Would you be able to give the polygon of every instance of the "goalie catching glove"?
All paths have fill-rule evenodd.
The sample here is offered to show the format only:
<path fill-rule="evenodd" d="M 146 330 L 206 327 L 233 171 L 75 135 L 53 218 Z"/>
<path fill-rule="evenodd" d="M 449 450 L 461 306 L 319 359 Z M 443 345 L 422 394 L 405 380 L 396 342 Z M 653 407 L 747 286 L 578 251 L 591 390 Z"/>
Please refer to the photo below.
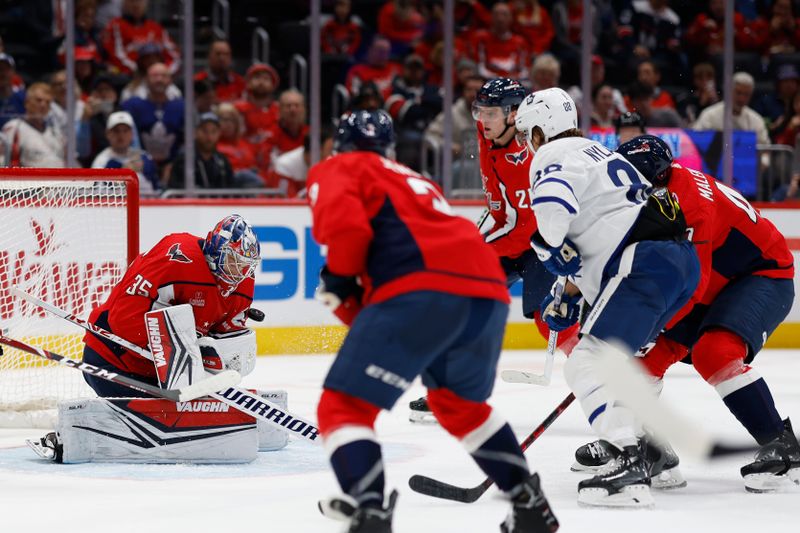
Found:
<path fill-rule="evenodd" d="M 577 322 L 580 316 L 581 308 L 580 302 L 582 297 L 580 293 L 573 296 L 568 295 L 565 291 L 561 296 L 561 302 L 557 310 L 555 304 L 555 284 L 549 293 L 543 300 L 541 304 L 540 310 L 542 318 L 551 330 L 559 332 L 567 329 Z"/>
<path fill-rule="evenodd" d="M 225 334 L 218 334 L 197 338 L 197 345 L 199 346 L 205 370 L 211 373 L 216 373 L 225 370 L 234 370 L 245 376 L 252 372 L 256 363 L 256 336 L 254 331 L 248 329 L 246 330 L 236 331 Z"/>
<path fill-rule="evenodd" d="M 325 264 L 320 273 L 320 282 L 316 291 L 315 297 L 327 307 L 346 325 L 350 325 L 360 311 L 363 306 L 361 302 L 364 292 L 355 276 L 342 276 L 332 273 Z"/>
<path fill-rule="evenodd" d="M 562 244 L 558 246 L 550 246 L 537 230 L 531 238 L 531 245 L 540 260 L 549 272 L 557 276 L 569 276 L 578 272 L 581 267 L 581 257 L 574 243 L 570 240 L 565 238 Z"/>

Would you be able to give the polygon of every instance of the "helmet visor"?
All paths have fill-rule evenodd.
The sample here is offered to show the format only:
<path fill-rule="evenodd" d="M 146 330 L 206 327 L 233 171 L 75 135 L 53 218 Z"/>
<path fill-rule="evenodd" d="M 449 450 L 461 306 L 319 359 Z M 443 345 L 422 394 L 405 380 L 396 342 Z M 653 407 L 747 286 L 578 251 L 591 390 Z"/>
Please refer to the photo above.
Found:
<path fill-rule="evenodd" d="M 474 101 L 471 108 L 473 120 L 485 122 L 490 122 L 500 120 L 504 120 L 506 116 L 506 113 L 502 107 L 496 106 L 485 106 L 479 105 L 477 101 Z"/>

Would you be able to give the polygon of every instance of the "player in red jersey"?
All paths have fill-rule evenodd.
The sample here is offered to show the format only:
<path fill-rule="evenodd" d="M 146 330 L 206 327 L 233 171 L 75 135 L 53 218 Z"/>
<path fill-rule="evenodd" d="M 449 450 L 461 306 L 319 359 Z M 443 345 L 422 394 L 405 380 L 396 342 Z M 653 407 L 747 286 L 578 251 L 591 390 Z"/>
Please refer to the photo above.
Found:
<path fill-rule="evenodd" d="M 529 319 L 534 319 L 538 329 L 546 339 L 550 330 L 540 316 L 539 306 L 550 291 L 555 279 L 540 262 L 529 242 L 537 227 L 531 204 L 529 170 L 533 156 L 526 144 L 517 140 L 514 122 L 517 108 L 528 93 L 517 81 L 506 78 L 496 78 L 485 83 L 479 91 L 473 104 L 473 116 L 477 122 L 480 166 L 487 208 L 478 225 L 485 239 L 495 250 L 507 275 L 507 286 L 511 287 L 518 281 L 522 280 L 522 295 L 523 315 Z M 424 397 L 411 402 L 409 419 L 413 422 L 433 422 L 432 417 Z M 578 324 L 558 334 L 558 346 L 568 355 L 577 342 Z"/>
<path fill-rule="evenodd" d="M 232 215 L 222 220 L 204 239 L 187 233 L 168 234 L 150 250 L 137 257 L 131 264 L 122 280 L 112 290 L 107 300 L 89 315 L 90 322 L 144 348 L 148 348 L 148 337 L 143 314 L 151 310 L 188 303 L 193 307 L 196 332 L 202 337 L 224 337 L 251 336 L 253 357 L 255 353 L 255 334 L 244 325 L 253 298 L 255 269 L 260 261 L 260 247 L 251 227 L 241 216 Z M 147 382 L 156 383 L 156 372 L 153 362 L 92 333 L 87 333 L 84 338 L 84 362 Z M 145 395 L 116 384 L 85 375 L 87 381 L 100 397 L 128 397 Z"/>
<path fill-rule="evenodd" d="M 392 121 L 385 111 L 358 111 L 342 119 L 335 140 L 335 155 L 312 168 L 308 179 L 314 238 L 329 249 L 317 295 L 351 328 L 327 376 L 318 409 L 319 427 L 336 477 L 346 496 L 321 503 L 321 510 L 347 510 L 350 533 L 390 533 L 396 491 L 384 502 L 384 478 L 381 449 L 373 428 L 380 409 L 390 409 L 419 374 L 429 391 L 429 404 L 444 428 L 461 441 L 474 460 L 512 501 L 512 512 L 500 528 L 506 532 L 553 532 L 559 527 L 540 489 L 538 475 L 531 474 L 510 426 L 486 402 L 492 391 L 509 302 L 504 274 L 493 251 L 484 243 L 474 225 L 453 214 L 437 185 L 387 157 L 394 141 Z"/>
<path fill-rule="evenodd" d="M 794 300 L 794 270 L 793 257 L 782 234 L 735 190 L 701 172 L 673 163 L 672 153 L 666 143 L 657 137 L 647 135 L 638 137 L 620 146 L 618 151 L 656 186 L 665 186 L 678 198 L 701 263 L 702 275 L 696 293 L 687 305 L 669 324 L 654 346 L 643 358 L 646 369 L 657 378 L 662 378 L 668 367 L 690 355 L 691 362 L 704 379 L 715 388 L 728 408 L 761 446 L 754 462 L 740 469 L 747 489 L 755 492 L 772 491 L 787 477 L 800 484 L 800 448 L 788 418 L 782 421 L 765 380 L 749 365 L 761 349 L 769 336 L 786 317 Z"/>

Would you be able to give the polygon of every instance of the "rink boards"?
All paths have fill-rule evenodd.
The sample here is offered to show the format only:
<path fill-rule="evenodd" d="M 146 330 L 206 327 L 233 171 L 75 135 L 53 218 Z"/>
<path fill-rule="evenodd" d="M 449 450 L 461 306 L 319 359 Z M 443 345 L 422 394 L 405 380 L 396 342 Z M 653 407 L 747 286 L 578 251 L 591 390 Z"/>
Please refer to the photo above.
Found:
<path fill-rule="evenodd" d="M 256 327 L 260 354 L 309 353 L 335 351 L 346 331 L 331 314 L 313 298 L 318 272 L 324 262 L 324 252 L 311 236 L 311 217 L 309 208 L 303 203 L 225 200 L 170 202 L 144 200 L 140 214 L 140 250 L 147 250 L 167 233 L 186 231 L 202 237 L 224 216 L 235 212 L 245 216 L 253 225 L 261 243 L 263 259 L 261 269 L 257 274 L 254 306 L 266 312 L 266 320 Z M 504 342 L 505 349 L 530 348 L 544 348 L 546 343 L 531 323 L 522 317 L 519 296 L 515 296 Z M 774 222 L 787 238 L 796 258 L 800 257 L 800 209 L 761 209 L 762 214 Z M 774 334 L 767 346 L 777 348 L 800 348 L 800 306 L 796 302 L 787 320 Z M 480 202 L 463 202 L 454 206 L 457 214 L 476 221 L 483 209 Z M 795 286 L 800 289 L 800 280 L 795 276 Z M 512 295 L 520 290 L 518 285 Z"/>

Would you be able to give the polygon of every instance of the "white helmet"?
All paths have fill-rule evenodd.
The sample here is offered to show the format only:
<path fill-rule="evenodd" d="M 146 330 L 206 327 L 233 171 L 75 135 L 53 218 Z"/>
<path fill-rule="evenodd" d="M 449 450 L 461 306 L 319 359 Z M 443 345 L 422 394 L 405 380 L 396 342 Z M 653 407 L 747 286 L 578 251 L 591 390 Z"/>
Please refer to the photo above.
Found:
<path fill-rule="evenodd" d="M 518 108 L 515 121 L 516 129 L 526 135 L 529 145 L 532 140 L 532 130 L 538 126 L 544 134 L 544 142 L 548 142 L 553 137 L 570 129 L 578 128 L 578 121 L 575 103 L 565 91 L 557 87 L 534 92 L 528 95 Z"/>

